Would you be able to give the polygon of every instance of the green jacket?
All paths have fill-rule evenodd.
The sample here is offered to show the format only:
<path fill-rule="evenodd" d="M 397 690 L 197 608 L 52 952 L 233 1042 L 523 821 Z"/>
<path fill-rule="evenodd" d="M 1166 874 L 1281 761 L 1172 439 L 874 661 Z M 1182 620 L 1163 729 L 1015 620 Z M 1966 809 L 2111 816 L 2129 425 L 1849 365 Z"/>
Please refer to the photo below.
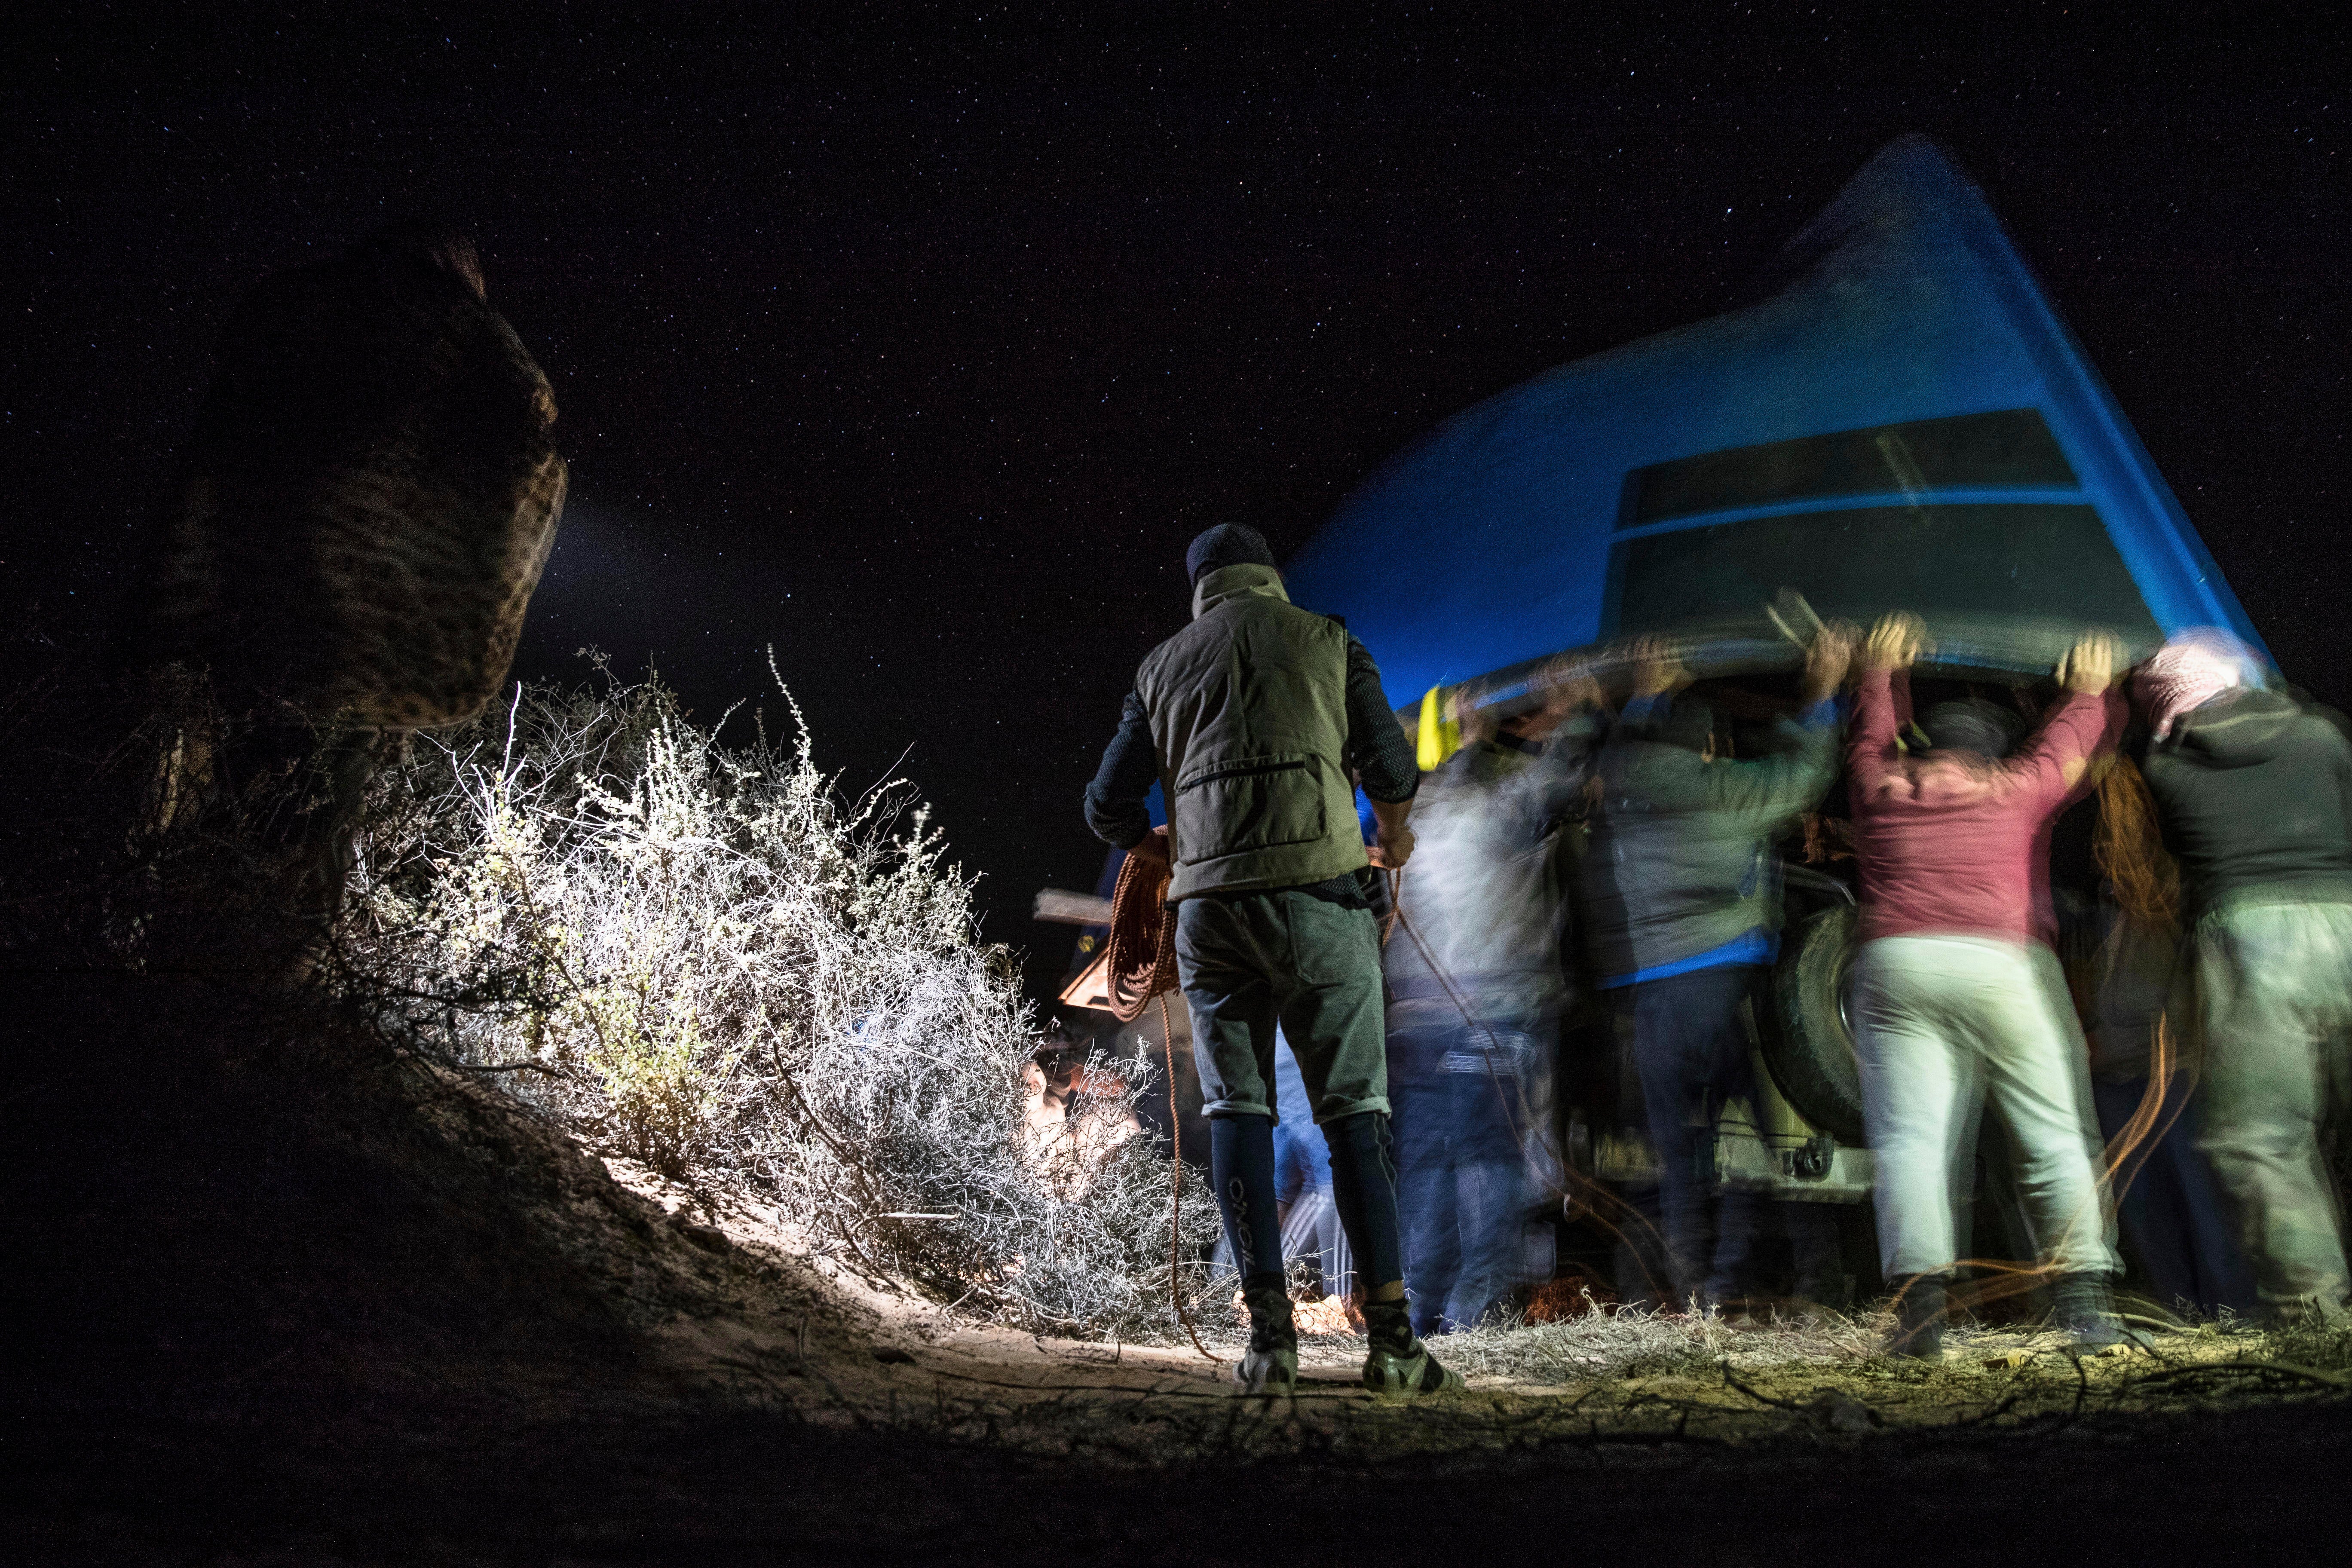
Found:
<path fill-rule="evenodd" d="M 1147 710 L 1168 805 L 1173 875 L 1171 901 L 1205 893 L 1306 886 L 1368 865 L 1343 755 L 1349 734 L 1346 701 L 1349 635 L 1337 620 L 1292 606 L 1274 568 L 1244 564 L 1207 573 L 1195 588 L 1192 623 L 1145 658 L 1135 687 Z"/>
<path fill-rule="evenodd" d="M 1708 952 L 1757 928 L 1777 931 L 1781 919 L 1779 870 L 1772 840 L 1820 801 L 1835 775 L 1837 731 L 1834 724 L 1808 729 L 1785 721 L 1775 728 L 1785 750 L 1756 760 L 1709 762 L 1685 747 L 1646 739 L 1612 739 L 1601 758 L 1601 796 L 1580 875 L 1587 941 L 1597 975 L 1604 981 Z"/>

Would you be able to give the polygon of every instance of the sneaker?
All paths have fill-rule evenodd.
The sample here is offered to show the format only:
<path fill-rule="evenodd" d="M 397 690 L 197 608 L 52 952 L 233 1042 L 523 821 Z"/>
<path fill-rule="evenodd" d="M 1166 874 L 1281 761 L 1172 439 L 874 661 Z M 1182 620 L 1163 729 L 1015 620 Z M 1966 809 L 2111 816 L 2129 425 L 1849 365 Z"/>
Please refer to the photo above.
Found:
<path fill-rule="evenodd" d="M 1276 1346 L 1261 1349 L 1255 1341 L 1235 1366 L 1234 1379 L 1245 1394 L 1293 1394 L 1297 1389 L 1298 1359 L 1296 1348 Z"/>
<path fill-rule="evenodd" d="M 1897 1279 L 1897 1323 L 1885 1346 L 1888 1354 L 1940 1362 L 1943 1352 L 1943 1331 L 1947 1315 L 1947 1279 L 1938 1275 L 1918 1275 Z"/>
<path fill-rule="evenodd" d="M 1244 1296 L 1253 1328 L 1249 1346 L 1234 1370 L 1234 1378 L 1246 1394 L 1287 1394 L 1296 1393 L 1297 1379 L 1297 1340 L 1291 1301 L 1281 1283 L 1245 1287 Z"/>
<path fill-rule="evenodd" d="M 1460 1392 L 1466 1386 L 1461 1374 L 1442 1365 L 1428 1351 L 1425 1344 L 1415 1340 L 1412 1353 L 1402 1356 L 1376 1348 L 1369 1353 L 1361 1376 L 1365 1386 L 1374 1394 L 1416 1396 Z"/>
<path fill-rule="evenodd" d="M 2072 1349 L 2093 1354 L 2123 1344 L 2143 1344 L 2144 1337 L 2126 1328 L 2116 1310 L 2106 1278 L 2091 1272 L 2058 1276 L 2051 1284 L 2052 1324 L 2068 1337 Z"/>
<path fill-rule="evenodd" d="M 1462 1391 L 1465 1385 L 1461 1374 L 1442 1365 L 1412 1330 L 1404 1302 L 1366 1302 L 1364 1311 L 1370 1346 L 1362 1373 L 1363 1384 L 1374 1394 L 1414 1397 Z"/>

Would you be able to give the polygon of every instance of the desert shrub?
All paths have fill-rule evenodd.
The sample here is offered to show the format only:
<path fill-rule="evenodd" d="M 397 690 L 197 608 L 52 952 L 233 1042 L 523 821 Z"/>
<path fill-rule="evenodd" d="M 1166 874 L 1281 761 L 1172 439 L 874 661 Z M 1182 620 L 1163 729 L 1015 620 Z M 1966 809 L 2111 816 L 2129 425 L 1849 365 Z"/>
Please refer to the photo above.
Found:
<path fill-rule="evenodd" d="M 851 800 L 817 767 L 796 707 L 790 744 L 778 744 L 755 719 L 749 741 L 730 746 L 690 723 L 657 680 L 625 686 L 608 678 L 588 689 L 523 688 L 507 710 L 416 744 L 377 780 L 362 832 L 339 960 L 343 983 L 421 1047 L 499 1079 L 590 1142 L 707 1189 L 756 1192 L 803 1229 L 814 1247 L 990 1317 L 1056 1331 L 1147 1339 L 1171 1334 L 1169 1167 L 1141 1139 L 1113 1144 L 1084 1181 L 1056 1180 L 1024 1151 L 1022 1074 L 1034 1033 L 1013 964 L 974 939 L 971 888 L 908 784 L 894 781 Z M 1189 1310 L 1205 1296 L 1214 1208 L 1196 1175 L 1187 1194 L 1176 1271 Z M 1086 1114 L 1124 1119 L 1144 1083 L 1086 1101 Z"/>

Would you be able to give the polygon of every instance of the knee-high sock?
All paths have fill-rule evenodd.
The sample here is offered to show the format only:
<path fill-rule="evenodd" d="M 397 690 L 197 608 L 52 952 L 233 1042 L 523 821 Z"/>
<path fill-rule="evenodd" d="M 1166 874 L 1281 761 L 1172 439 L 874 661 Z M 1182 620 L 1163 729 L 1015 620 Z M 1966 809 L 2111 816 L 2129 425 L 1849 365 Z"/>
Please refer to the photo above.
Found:
<path fill-rule="evenodd" d="M 1359 1286 L 1369 1298 L 1382 1287 L 1403 1280 L 1396 1193 L 1396 1173 L 1390 1152 L 1389 1117 L 1383 1112 L 1365 1111 L 1327 1123 L 1322 1129 L 1330 1152 L 1334 1201 L 1357 1262 Z"/>
<path fill-rule="evenodd" d="M 1212 1173 L 1229 1242 L 1245 1284 L 1270 1275 L 1278 1281 L 1284 1272 L 1275 1173 L 1275 1154 L 1271 1119 L 1261 1114 L 1216 1116 L 1211 1120 Z"/>

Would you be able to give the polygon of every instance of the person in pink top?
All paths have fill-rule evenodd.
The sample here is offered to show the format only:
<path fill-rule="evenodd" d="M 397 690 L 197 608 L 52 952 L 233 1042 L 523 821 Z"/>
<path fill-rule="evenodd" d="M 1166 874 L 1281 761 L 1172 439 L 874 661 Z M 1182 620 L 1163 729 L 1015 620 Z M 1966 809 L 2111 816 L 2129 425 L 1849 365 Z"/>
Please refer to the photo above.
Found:
<path fill-rule="evenodd" d="M 1901 737 L 1910 723 L 1907 671 L 1923 646 L 1918 618 L 1899 613 L 1882 618 L 1864 643 L 1856 689 L 1848 786 L 1864 891 L 1853 1002 L 1867 1131 L 1875 1159 L 1876 1216 L 1883 1270 L 1898 1297 L 1900 1322 L 1892 1349 L 1929 1359 L 1940 1355 L 1945 1289 L 1959 1253 L 1957 1219 L 1970 1196 L 1979 1114 L 1990 1099 L 2016 1153 L 2015 1177 L 2060 1324 L 2081 1348 L 2104 1348 L 2124 1338 L 2109 1290 L 2118 1268 L 2083 1036 L 2055 952 L 2047 855 L 2052 824 L 2083 787 L 2094 760 L 2115 746 L 2125 710 L 2114 686 L 2116 647 L 2104 634 L 2085 634 L 2056 668 L 2061 698 L 2021 744 L 2006 710 L 1988 702 L 1942 703 L 1920 719 L 1926 750 L 1907 749 Z"/>

